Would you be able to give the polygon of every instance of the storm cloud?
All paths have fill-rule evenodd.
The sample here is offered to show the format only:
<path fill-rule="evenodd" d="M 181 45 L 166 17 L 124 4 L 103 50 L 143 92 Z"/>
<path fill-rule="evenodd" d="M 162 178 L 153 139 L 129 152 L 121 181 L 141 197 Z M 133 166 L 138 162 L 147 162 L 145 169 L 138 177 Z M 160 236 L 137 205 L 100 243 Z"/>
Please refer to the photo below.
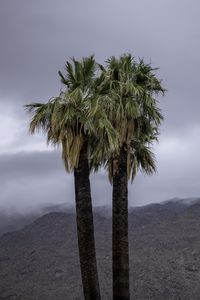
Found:
<path fill-rule="evenodd" d="M 200 22 L 199 16 L 200 6 L 199 1 L 179 0 L 175 1 L 145 0 L 110 1 L 46 0 L 34 1 L 28 0 L 9 0 L 0 2 L 0 118 L 1 122 L 0 131 L 0 172 L 1 184 L 0 208 L 8 209 L 12 207 L 25 210 L 48 203 L 69 201 L 73 202 L 73 175 L 67 175 L 62 164 L 59 151 L 46 147 L 45 138 L 42 133 L 31 137 L 28 133 L 28 124 L 30 117 L 24 109 L 24 104 L 37 101 L 45 102 L 51 97 L 57 95 L 62 87 L 58 77 L 58 70 L 63 70 L 66 60 L 73 56 L 80 58 L 94 53 L 97 60 L 102 63 L 111 55 L 119 55 L 125 52 L 131 52 L 136 58 L 141 57 L 154 66 L 159 67 L 158 76 L 163 79 L 163 84 L 168 90 L 165 97 L 159 99 L 165 119 L 161 128 L 160 143 L 154 146 L 157 159 L 157 172 L 154 176 L 148 177 L 139 173 L 129 192 L 130 205 L 140 205 L 151 202 L 165 200 L 171 197 L 199 196 L 200 188 L 198 183 L 200 170 L 200 164 L 198 160 L 200 125 L 199 113 L 200 111 L 199 96 L 200 36 L 199 32 Z M 110 204 L 111 190 L 104 170 L 92 177 L 92 183 L 94 204 Z"/>

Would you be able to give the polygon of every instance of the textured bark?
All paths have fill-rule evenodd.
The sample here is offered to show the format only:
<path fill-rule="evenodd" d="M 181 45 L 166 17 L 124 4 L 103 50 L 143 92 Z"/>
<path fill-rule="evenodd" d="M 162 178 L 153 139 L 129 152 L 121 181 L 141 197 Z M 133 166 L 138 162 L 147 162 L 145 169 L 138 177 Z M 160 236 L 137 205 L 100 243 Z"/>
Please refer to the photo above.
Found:
<path fill-rule="evenodd" d="M 114 159 L 113 163 L 114 167 L 113 182 L 113 200 L 112 223 L 112 260 L 113 282 L 113 300 L 130 300 L 129 281 L 129 260 L 128 237 L 128 195 L 127 162 L 127 152 L 124 144 L 120 151 L 119 156 Z"/>
<path fill-rule="evenodd" d="M 95 247 L 94 230 L 93 220 L 92 203 L 90 186 L 89 175 L 89 170 L 87 152 L 87 143 L 84 144 L 81 150 L 79 162 L 78 167 L 74 170 L 75 182 L 76 211 L 77 221 L 77 228 L 78 240 L 80 263 L 84 296 L 84 300 L 101 300 L 100 294 L 99 283 L 98 278 Z"/>

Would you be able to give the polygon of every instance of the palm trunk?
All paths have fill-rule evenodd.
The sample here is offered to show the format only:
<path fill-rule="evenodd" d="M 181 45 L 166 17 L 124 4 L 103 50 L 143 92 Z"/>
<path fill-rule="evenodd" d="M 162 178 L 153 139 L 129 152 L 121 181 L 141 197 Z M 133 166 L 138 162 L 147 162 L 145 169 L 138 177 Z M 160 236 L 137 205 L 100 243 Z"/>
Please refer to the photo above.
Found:
<path fill-rule="evenodd" d="M 75 184 L 76 212 L 78 241 L 80 262 L 80 263 L 84 296 L 84 300 L 101 300 L 99 285 L 97 269 L 96 256 L 94 234 L 93 216 L 92 207 L 92 203 L 90 187 L 89 174 L 89 169 L 87 151 L 87 143 L 84 143 L 81 150 L 80 155 L 78 167 L 74 170 Z"/>
<path fill-rule="evenodd" d="M 116 157 L 113 162 L 114 163 L 113 186 L 113 200 L 112 223 L 112 261 L 113 283 L 113 300 L 130 300 L 129 281 L 129 261 L 128 238 L 128 193 L 127 162 L 127 152 L 124 144 L 121 148 L 119 156 Z"/>

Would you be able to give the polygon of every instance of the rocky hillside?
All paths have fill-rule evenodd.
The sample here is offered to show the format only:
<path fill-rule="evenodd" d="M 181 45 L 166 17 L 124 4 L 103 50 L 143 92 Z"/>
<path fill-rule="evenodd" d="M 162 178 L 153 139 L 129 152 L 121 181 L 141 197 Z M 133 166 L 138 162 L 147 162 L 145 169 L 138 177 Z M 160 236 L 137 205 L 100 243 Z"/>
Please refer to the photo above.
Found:
<path fill-rule="evenodd" d="M 199 300 L 200 290 L 200 200 L 186 202 L 176 199 L 162 204 L 154 204 L 139 208 L 130 209 L 129 221 L 130 237 L 130 265 L 131 299 L 146 300 Z M 46 214 L 20 230 L 4 234 L 0 239 L 0 300 L 6 299 L 13 300 L 61 300 L 65 299 L 70 300 L 83 299 L 79 266 L 75 218 L 73 211 L 67 213 L 55 212 Z M 111 300 L 111 222 L 110 213 L 104 209 L 98 208 L 95 212 L 95 225 L 97 248 L 98 262 L 103 300 Z"/>

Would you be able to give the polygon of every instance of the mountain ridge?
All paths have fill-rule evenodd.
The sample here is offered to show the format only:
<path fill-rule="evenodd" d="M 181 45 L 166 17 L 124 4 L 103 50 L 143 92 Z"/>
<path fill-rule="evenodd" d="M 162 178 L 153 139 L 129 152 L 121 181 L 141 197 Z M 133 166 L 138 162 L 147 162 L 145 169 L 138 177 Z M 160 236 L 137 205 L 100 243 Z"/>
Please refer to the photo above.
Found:
<path fill-rule="evenodd" d="M 14 212 L 6 213 L 8 212 L 0 212 L 0 236 L 7 232 L 10 232 L 21 229 L 25 226 L 29 224 L 38 218 L 48 213 L 53 212 L 60 212 L 75 213 L 75 207 L 70 206 L 66 203 L 62 203 L 58 204 L 50 204 L 41 208 L 41 209 L 32 213 L 22 214 Z M 178 198 L 173 198 L 162 202 L 154 203 L 150 203 L 145 205 L 139 206 L 129 206 L 129 214 L 133 211 L 139 210 L 145 210 L 151 208 L 161 208 L 161 205 L 165 205 L 172 206 L 172 209 L 182 208 L 184 209 L 186 205 L 191 205 L 200 202 L 200 198 L 196 197 L 186 198 L 180 198 L 176 197 Z M 111 217 L 112 211 L 111 206 L 107 206 L 94 206 L 93 208 L 95 213 L 101 214 L 102 216 Z"/>
<path fill-rule="evenodd" d="M 141 208 L 130 210 L 129 219 L 130 278 L 132 299 L 143 300 L 151 299 L 156 300 L 199 300 L 200 288 L 200 235 L 199 231 L 200 215 L 200 200 L 190 205 L 180 205 L 175 202 L 163 204 L 154 204 Z M 0 299 L 32 300 L 39 299 L 46 300 L 83 299 L 78 252 L 75 213 L 71 212 L 51 212 L 42 216 L 18 231 L 7 233 L 0 237 Z M 94 217 L 97 257 L 102 295 L 102 300 L 111 300 L 111 217 L 104 216 L 94 209 Z"/>

